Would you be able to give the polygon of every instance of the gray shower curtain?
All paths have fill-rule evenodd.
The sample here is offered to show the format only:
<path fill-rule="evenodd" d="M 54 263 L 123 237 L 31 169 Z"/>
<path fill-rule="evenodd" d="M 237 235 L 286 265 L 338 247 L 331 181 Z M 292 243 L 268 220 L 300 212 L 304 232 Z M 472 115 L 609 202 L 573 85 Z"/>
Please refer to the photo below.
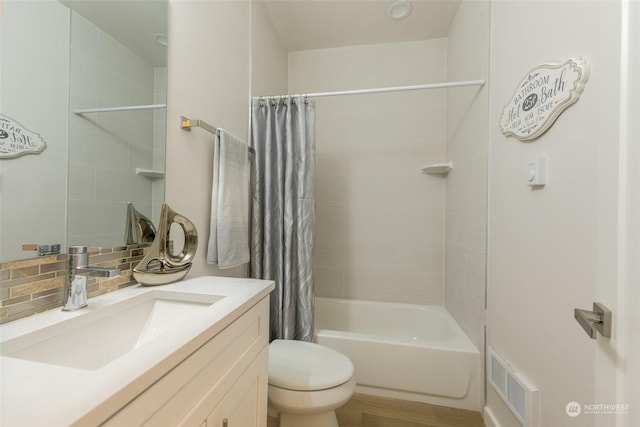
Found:
<path fill-rule="evenodd" d="M 254 100 L 252 106 L 252 143 L 255 153 L 252 181 L 251 232 L 251 277 L 276 281 L 276 289 L 271 293 L 270 327 L 270 339 L 291 339 L 311 341 L 313 336 L 314 270 L 315 220 L 315 105 L 303 97 L 281 97 Z"/>

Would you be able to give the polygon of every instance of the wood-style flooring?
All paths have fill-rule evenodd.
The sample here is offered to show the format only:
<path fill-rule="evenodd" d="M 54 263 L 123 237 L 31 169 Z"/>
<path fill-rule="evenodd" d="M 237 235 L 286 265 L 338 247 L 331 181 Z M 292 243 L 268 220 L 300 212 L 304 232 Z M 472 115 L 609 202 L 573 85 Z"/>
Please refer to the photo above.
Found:
<path fill-rule="evenodd" d="M 335 411 L 337 416 L 340 427 L 486 427 L 479 412 L 442 407 L 428 404 L 391 399 L 359 394 L 354 394 L 351 400 L 344 406 Z M 267 427 L 278 427 L 275 419 L 269 418 Z"/>

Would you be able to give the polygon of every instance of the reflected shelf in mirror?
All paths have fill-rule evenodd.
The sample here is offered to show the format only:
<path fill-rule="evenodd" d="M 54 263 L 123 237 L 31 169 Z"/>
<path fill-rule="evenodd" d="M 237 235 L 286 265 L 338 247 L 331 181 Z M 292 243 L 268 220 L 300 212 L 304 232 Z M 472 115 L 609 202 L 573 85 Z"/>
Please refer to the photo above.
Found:
<path fill-rule="evenodd" d="M 114 107 L 93 108 L 85 109 L 78 109 L 74 110 L 74 114 L 78 114 L 79 115 L 87 113 L 106 112 L 125 111 L 140 110 L 157 109 L 166 108 L 166 104 L 150 104 L 148 105 L 137 105 Z"/>

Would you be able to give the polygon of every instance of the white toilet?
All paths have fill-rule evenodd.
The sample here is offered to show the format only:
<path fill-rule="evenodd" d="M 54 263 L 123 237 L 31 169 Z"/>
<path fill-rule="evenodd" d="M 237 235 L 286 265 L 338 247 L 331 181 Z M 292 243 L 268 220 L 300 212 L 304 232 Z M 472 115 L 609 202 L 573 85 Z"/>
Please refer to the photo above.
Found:
<path fill-rule="evenodd" d="M 335 350 L 310 342 L 287 340 L 275 340 L 269 345 L 268 401 L 270 414 L 279 413 L 279 427 L 339 427 L 334 410 L 345 404 L 351 397 L 355 388 L 354 368 L 350 359 Z"/>

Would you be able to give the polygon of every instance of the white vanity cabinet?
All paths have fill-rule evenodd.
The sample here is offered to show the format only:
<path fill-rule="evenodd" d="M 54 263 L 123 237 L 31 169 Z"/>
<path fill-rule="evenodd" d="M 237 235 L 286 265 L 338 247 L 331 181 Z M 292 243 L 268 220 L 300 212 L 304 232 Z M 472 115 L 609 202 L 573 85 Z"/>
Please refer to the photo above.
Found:
<path fill-rule="evenodd" d="M 168 372 L 102 424 L 106 426 L 147 426 L 266 427 L 267 413 L 269 298 L 265 297 Z"/>
<path fill-rule="evenodd" d="M 160 287 L 131 286 L 90 299 L 88 307 L 70 313 L 55 309 L 0 325 L 0 426 L 5 427 L 44 426 L 59 427 L 87 427 L 106 426 L 129 427 L 222 426 L 233 427 L 265 427 L 267 419 L 269 296 L 275 285 L 273 281 L 209 276 L 200 276 Z"/>

